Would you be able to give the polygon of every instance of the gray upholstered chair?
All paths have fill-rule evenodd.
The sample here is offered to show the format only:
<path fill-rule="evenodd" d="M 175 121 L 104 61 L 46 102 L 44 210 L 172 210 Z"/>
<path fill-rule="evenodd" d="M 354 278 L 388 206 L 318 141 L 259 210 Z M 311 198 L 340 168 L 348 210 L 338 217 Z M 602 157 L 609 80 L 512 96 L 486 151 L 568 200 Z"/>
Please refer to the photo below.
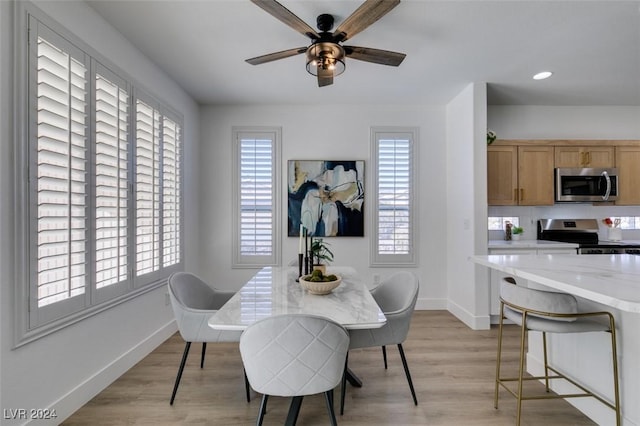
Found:
<path fill-rule="evenodd" d="M 324 393 L 326 402 L 332 425 L 337 425 L 333 405 L 333 389 L 339 384 L 344 373 L 346 357 L 349 345 L 349 334 L 342 326 L 327 318 L 300 314 L 291 314 L 268 317 L 249 326 L 244 332 L 240 340 L 240 350 L 246 373 L 252 388 L 263 395 L 256 425 L 261 425 L 265 414 L 268 396 L 293 397 L 286 424 L 295 424 L 298 416 L 303 396 Z"/>
<path fill-rule="evenodd" d="M 202 350 L 200 367 L 203 368 L 207 342 L 240 342 L 241 331 L 223 331 L 215 330 L 208 326 L 208 319 L 236 293 L 216 290 L 191 273 L 178 272 L 171 275 L 168 280 L 169 295 L 179 331 L 186 343 L 183 355 L 174 386 L 170 401 L 171 406 L 174 401 L 192 342 L 202 342 Z M 248 383 L 245 376 L 245 384 L 247 401 L 250 400 Z"/>
<path fill-rule="evenodd" d="M 500 285 L 501 312 L 500 317 L 494 400 L 494 408 L 498 408 L 499 387 L 501 386 L 517 399 L 516 425 L 520 425 L 522 400 L 579 397 L 591 396 L 595 398 L 615 411 L 616 424 L 620 426 L 621 422 L 615 324 L 614 318 L 610 312 L 579 312 L 576 298 L 570 294 L 538 290 L 518 285 L 513 277 L 505 277 Z M 609 332 L 611 337 L 612 361 L 614 392 L 614 403 L 607 401 L 548 364 L 546 333 L 584 333 L 586 332 Z M 505 317 L 521 327 L 519 369 L 517 377 L 501 377 L 501 364 L 503 329 L 503 321 Z M 525 376 L 524 365 L 526 342 L 526 335 L 529 330 L 541 332 L 543 340 L 544 376 Z M 549 390 L 549 379 L 564 379 L 583 391 L 570 394 L 560 394 L 550 393 L 543 395 L 523 396 L 523 380 L 544 380 L 547 393 Z M 517 382 L 517 389 L 513 390 L 506 383 Z"/>
<path fill-rule="evenodd" d="M 414 403 L 418 404 L 417 399 L 408 366 L 402 344 L 406 340 L 419 291 L 419 283 L 417 278 L 412 272 L 402 271 L 393 274 L 384 280 L 370 292 L 383 312 L 387 320 L 386 324 L 381 328 L 357 330 L 350 330 L 350 349 L 381 346 L 383 355 L 385 370 L 387 367 L 386 345 L 397 345 L 401 358 Z M 343 378 L 341 400 L 341 414 L 343 414 L 346 389 L 346 382 Z"/>

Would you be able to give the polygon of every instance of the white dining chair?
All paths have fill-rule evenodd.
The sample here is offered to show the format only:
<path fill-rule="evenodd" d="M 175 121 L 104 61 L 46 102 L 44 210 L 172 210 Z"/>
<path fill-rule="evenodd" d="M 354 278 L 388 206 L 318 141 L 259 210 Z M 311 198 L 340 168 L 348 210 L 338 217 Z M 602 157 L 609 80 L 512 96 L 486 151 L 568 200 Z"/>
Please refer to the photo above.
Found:
<path fill-rule="evenodd" d="M 407 271 L 403 271 L 392 274 L 382 281 L 378 286 L 370 291 L 388 321 L 381 328 L 349 330 L 350 338 L 350 349 L 373 347 L 381 346 L 382 350 L 385 370 L 387 368 L 387 362 L 386 345 L 397 345 L 414 404 L 418 405 L 417 399 L 408 365 L 402 344 L 407 337 L 419 290 L 419 283 L 415 274 Z M 346 377 L 342 381 L 341 406 L 340 414 L 344 414 L 344 407 L 346 391 Z"/>
<path fill-rule="evenodd" d="M 186 343 L 169 404 L 173 405 L 174 401 L 181 379 L 192 342 L 202 342 L 202 349 L 200 367 L 203 369 L 207 342 L 240 342 L 241 331 L 225 331 L 215 330 L 208 326 L 208 319 L 236 293 L 221 291 L 213 288 L 193 274 L 185 272 L 178 272 L 171 275 L 168 280 L 169 295 L 179 332 Z M 247 403 L 250 399 L 249 386 L 245 375 L 245 387 Z"/>
<path fill-rule="evenodd" d="M 579 312 L 576 298 L 570 294 L 538 290 L 518 285 L 513 277 L 505 277 L 500 284 L 500 314 L 494 398 L 494 408 L 498 408 L 499 387 L 502 387 L 517 399 L 516 425 L 520 425 L 522 409 L 522 401 L 560 398 L 593 397 L 615 411 L 616 425 L 621 426 L 621 419 L 615 322 L 612 314 L 606 311 L 588 312 Z M 547 333 L 586 333 L 589 332 L 610 332 L 611 342 L 613 385 L 613 404 L 596 394 L 581 384 L 549 365 L 547 354 Z M 518 377 L 501 377 L 503 322 L 505 318 L 521 327 Z M 525 376 L 526 337 L 528 331 L 542 332 L 544 365 L 544 376 Z M 550 393 L 549 381 L 553 379 L 565 380 L 578 388 L 580 392 L 565 394 Z M 546 395 L 523 395 L 523 382 L 530 380 L 545 380 Z M 518 383 L 515 390 L 508 386 L 509 381 Z M 608 368 L 608 366 L 598 366 L 602 368 Z"/>
<path fill-rule="evenodd" d="M 337 425 L 333 402 L 333 389 L 340 383 L 345 371 L 345 364 L 349 343 L 349 335 L 342 325 L 324 317 L 300 314 L 290 314 L 269 317 L 254 323 L 245 330 L 240 340 L 240 350 L 247 377 L 252 388 L 263 395 L 256 425 L 261 425 L 266 411 L 268 396 L 293 397 L 286 422 L 287 426 L 296 424 L 303 396 L 324 393 L 327 407 L 332 425 Z"/>

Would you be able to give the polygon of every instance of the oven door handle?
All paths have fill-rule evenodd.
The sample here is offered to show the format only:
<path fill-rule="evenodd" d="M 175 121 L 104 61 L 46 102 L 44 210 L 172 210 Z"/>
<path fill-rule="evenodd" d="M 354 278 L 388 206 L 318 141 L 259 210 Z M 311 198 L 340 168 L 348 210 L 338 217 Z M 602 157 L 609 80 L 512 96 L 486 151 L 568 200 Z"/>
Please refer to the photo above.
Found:
<path fill-rule="evenodd" d="M 605 178 L 606 182 L 606 189 L 605 193 L 602 197 L 603 201 L 607 201 L 610 195 L 611 191 L 611 180 L 607 172 L 608 171 L 604 171 L 600 174 Z"/>

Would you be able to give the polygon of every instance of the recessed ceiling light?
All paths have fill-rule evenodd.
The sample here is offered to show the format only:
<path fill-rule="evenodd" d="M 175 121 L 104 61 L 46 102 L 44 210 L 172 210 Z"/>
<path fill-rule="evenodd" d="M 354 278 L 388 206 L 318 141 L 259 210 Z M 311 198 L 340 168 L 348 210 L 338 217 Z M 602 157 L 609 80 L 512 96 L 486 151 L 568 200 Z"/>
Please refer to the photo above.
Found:
<path fill-rule="evenodd" d="M 549 71 L 544 71 L 536 74 L 533 77 L 534 80 L 541 80 L 549 78 L 553 73 Z"/>

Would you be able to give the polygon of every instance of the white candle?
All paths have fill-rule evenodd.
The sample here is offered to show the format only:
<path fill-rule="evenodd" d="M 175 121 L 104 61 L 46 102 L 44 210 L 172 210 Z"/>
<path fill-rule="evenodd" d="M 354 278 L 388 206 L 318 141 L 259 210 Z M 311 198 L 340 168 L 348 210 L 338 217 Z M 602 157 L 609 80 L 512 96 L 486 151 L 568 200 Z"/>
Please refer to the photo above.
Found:
<path fill-rule="evenodd" d="M 299 238 L 299 254 L 303 254 L 303 232 L 304 228 L 302 224 L 300 225 Z"/>

